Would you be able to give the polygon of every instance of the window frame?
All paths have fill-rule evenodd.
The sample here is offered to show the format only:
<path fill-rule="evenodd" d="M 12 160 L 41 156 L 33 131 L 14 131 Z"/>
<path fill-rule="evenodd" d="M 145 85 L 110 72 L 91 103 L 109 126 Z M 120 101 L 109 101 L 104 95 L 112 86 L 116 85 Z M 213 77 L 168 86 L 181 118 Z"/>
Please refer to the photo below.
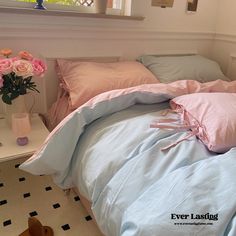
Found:
<path fill-rule="evenodd" d="M 44 3 L 44 5 L 48 10 L 61 12 L 59 11 L 67 12 L 90 13 L 95 13 L 95 9 L 92 5 L 92 7 L 82 6 L 72 6 L 64 5 L 49 3 Z M 15 9 L 33 9 L 36 4 L 37 3 L 29 2 L 22 2 L 15 0 L 0 0 L 0 8 L 3 7 L 7 7 Z M 111 15 L 130 16 L 131 14 L 131 4 L 132 0 L 121 0 L 121 9 L 109 8 L 107 8 L 106 14 Z"/>

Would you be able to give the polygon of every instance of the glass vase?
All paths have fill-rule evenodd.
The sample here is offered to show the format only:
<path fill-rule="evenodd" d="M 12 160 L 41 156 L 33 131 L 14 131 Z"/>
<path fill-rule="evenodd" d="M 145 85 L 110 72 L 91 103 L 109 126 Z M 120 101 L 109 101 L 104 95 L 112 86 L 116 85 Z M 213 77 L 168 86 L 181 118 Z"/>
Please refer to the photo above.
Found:
<path fill-rule="evenodd" d="M 28 112 L 26 106 L 25 102 L 25 98 L 24 95 L 21 95 L 16 98 L 12 100 L 12 104 L 10 105 L 4 103 L 5 105 L 4 109 L 5 119 L 8 125 L 11 127 L 12 121 L 12 115 L 16 113 L 26 113 Z"/>

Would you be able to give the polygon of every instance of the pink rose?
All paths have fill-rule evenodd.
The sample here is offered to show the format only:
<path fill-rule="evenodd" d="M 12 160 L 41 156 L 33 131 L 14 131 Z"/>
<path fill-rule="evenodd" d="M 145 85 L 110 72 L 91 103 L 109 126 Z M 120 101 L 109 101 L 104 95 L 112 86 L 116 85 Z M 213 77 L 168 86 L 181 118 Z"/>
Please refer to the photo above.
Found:
<path fill-rule="evenodd" d="M 3 86 L 3 83 L 4 81 L 1 74 L 0 75 L 0 88 L 4 87 Z"/>
<path fill-rule="evenodd" d="M 45 71 L 47 70 L 47 68 L 45 64 L 44 64 L 42 60 L 38 59 L 33 59 L 32 63 L 34 71 L 34 74 L 37 76 L 43 76 Z"/>
<path fill-rule="evenodd" d="M 21 59 L 24 59 L 30 61 L 33 59 L 32 53 L 31 55 L 29 52 L 25 51 L 20 51 L 18 55 L 19 55 Z"/>
<path fill-rule="evenodd" d="M 33 76 L 33 68 L 32 64 L 28 61 L 24 60 L 18 60 L 13 62 L 13 72 L 18 76 L 23 76 L 21 77 L 26 78 L 30 76 Z"/>
<path fill-rule="evenodd" d="M 13 57 L 11 58 L 12 62 L 14 62 L 18 60 L 20 60 L 20 58 L 18 57 Z"/>
<path fill-rule="evenodd" d="M 11 59 L 0 59 L 0 74 L 1 74 L 5 75 L 10 73 L 12 72 L 13 64 Z"/>

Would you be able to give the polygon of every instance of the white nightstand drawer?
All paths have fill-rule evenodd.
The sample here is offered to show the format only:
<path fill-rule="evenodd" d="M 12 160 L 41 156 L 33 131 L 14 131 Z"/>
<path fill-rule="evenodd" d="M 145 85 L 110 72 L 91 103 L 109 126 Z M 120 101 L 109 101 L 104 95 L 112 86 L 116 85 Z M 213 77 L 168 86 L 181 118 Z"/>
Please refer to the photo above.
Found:
<path fill-rule="evenodd" d="M 33 114 L 31 118 L 31 124 L 32 128 L 31 132 L 28 137 L 29 138 L 29 142 L 26 146 L 21 146 L 17 145 L 16 140 L 16 138 L 4 119 L 0 119 L 0 143 L 3 143 L 0 147 L 0 162 L 1 162 L 13 159 L 32 155 L 42 144 L 46 138 L 48 136 L 49 132 L 38 115 L 39 114 Z"/>

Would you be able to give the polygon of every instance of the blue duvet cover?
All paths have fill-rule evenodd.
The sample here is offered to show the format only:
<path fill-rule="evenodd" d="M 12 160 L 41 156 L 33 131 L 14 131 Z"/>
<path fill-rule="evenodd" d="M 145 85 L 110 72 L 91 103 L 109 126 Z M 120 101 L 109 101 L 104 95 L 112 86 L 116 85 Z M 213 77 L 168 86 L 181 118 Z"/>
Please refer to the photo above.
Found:
<path fill-rule="evenodd" d="M 168 100 L 174 96 L 170 94 L 148 92 L 145 88 L 144 91 L 134 91 L 114 97 L 108 93 L 109 99 L 90 104 L 77 110 L 66 119 L 51 135 L 40 150 L 29 160 L 21 165 L 21 168 L 34 174 L 51 174 L 58 185 L 64 188 L 78 187 L 82 195 L 92 202 L 92 209 L 101 231 L 107 236 L 204 236 L 236 236 L 236 148 L 232 149 L 226 153 L 221 155 L 210 152 L 205 147 L 195 136 L 166 151 L 161 151 L 162 148 L 185 136 L 188 131 L 178 132 L 171 130 L 158 129 L 150 128 L 150 124 L 157 118 L 163 118 L 163 113 L 168 107 Z M 167 118 L 176 118 L 176 114 L 169 113 Z"/>

